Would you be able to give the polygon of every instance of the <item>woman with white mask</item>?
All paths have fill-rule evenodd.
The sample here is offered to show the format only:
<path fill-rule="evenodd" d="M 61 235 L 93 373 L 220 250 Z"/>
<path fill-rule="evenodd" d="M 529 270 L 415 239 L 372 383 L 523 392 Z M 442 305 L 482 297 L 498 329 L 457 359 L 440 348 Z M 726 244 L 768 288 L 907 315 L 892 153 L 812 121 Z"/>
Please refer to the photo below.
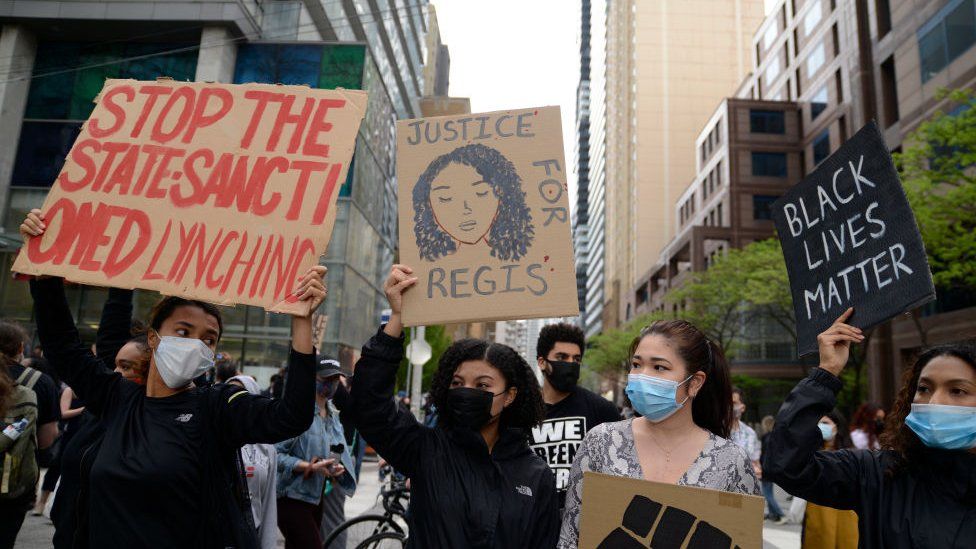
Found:
<path fill-rule="evenodd" d="M 764 476 L 790 493 L 814 504 L 857 512 L 860 548 L 972 548 L 976 539 L 976 347 L 972 343 L 943 345 L 923 351 L 905 374 L 903 383 L 881 438 L 882 450 L 822 450 L 821 418 L 834 407 L 837 394 L 843 386 L 840 376 L 849 358 L 851 344 L 865 340 L 861 330 L 846 323 L 854 309 L 849 309 L 818 337 L 820 365 L 795 387 L 778 413 L 763 462 Z"/>
<path fill-rule="evenodd" d="M 733 419 L 732 390 L 727 362 L 721 349 L 692 324 L 682 320 L 658 321 L 643 329 L 631 345 L 631 364 L 626 393 L 639 417 L 600 425 L 587 433 L 576 455 L 571 469 L 564 516 L 558 545 L 560 549 L 576 548 L 579 540 L 579 526 L 583 488 L 583 473 L 589 471 L 618 476 L 732 492 L 760 495 L 760 486 L 751 463 L 743 450 L 728 439 Z"/>
<path fill-rule="evenodd" d="M 292 345 L 284 397 L 276 400 L 250 394 L 243 388 L 224 384 L 205 388 L 195 387 L 191 381 L 213 365 L 215 350 L 223 330 L 220 309 L 208 303 L 174 297 L 163 298 L 152 310 L 149 321 L 148 344 L 152 352 L 145 387 L 131 382 L 104 367 L 80 340 L 60 278 L 34 279 L 31 284 L 38 335 L 50 362 L 104 424 L 105 434 L 91 469 L 88 547 L 196 548 L 255 548 L 259 547 L 238 450 L 244 444 L 277 442 L 302 434 L 310 425 L 309 409 L 314 403 L 315 355 L 310 314 L 325 300 L 324 267 L 314 267 L 303 275 L 292 295 L 310 303 L 309 316 L 292 318 Z M 40 210 L 33 210 L 20 228 L 26 242 L 43 234 L 46 227 Z"/>

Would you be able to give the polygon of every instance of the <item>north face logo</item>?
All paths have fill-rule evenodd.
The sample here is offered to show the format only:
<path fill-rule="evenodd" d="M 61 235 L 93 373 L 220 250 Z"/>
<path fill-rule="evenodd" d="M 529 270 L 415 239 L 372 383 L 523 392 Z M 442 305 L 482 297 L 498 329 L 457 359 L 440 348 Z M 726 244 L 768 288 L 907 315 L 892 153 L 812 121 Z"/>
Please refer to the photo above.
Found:
<path fill-rule="evenodd" d="M 516 491 L 520 494 L 525 496 L 532 497 L 533 494 L 531 488 L 527 486 L 521 485 L 516 487 Z"/>
<path fill-rule="evenodd" d="M 646 548 L 647 544 L 641 541 L 653 533 L 649 547 L 659 548 L 716 549 L 729 549 L 732 545 L 732 538 L 724 532 L 704 521 L 698 521 L 696 517 L 684 510 L 673 507 L 667 507 L 646 497 L 638 495 L 633 498 L 624 514 L 621 527 L 616 528 L 598 545 L 598 549 L 613 549 Z M 687 545 L 683 544 L 688 539 Z"/>

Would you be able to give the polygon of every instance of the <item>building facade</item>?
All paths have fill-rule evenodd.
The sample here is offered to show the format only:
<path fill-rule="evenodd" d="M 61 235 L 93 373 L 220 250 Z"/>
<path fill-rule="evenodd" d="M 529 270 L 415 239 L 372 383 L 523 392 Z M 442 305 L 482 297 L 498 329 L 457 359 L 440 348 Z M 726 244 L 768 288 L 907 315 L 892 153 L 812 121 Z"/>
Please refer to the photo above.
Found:
<path fill-rule="evenodd" d="M 753 30 L 762 22 L 763 2 L 756 0 L 736 0 L 720 3 L 692 0 L 681 2 L 623 0 L 609 3 L 606 11 L 605 58 L 605 144 L 602 195 L 602 239 L 592 227 L 589 235 L 591 243 L 598 238 L 604 247 L 603 258 L 589 254 L 590 265 L 601 261 L 603 301 L 600 324 L 607 329 L 633 317 L 635 307 L 631 297 L 639 276 L 655 264 L 661 251 L 673 235 L 673 204 L 695 174 L 696 160 L 691 144 L 721 98 L 731 95 L 750 69 Z M 596 177 L 591 168 L 589 201 L 594 202 Z M 591 93 L 591 135 L 595 132 L 593 112 L 598 108 Z M 591 67 L 591 90 L 596 87 L 596 62 Z M 597 276 L 589 278 L 590 290 L 601 282 Z M 596 152 L 591 145 L 590 158 L 596 164 Z M 595 314 L 587 300 L 587 315 Z M 596 32 L 591 35 L 591 45 L 598 40 Z"/>
<path fill-rule="evenodd" d="M 586 307 L 588 232 L 589 212 L 588 208 L 589 188 L 589 159 L 590 122 L 589 118 L 590 90 L 590 64 L 591 0 L 581 0 L 580 20 L 578 40 L 580 51 L 580 79 L 577 87 L 576 118 L 576 142 L 574 146 L 574 162 L 577 179 L 576 203 L 572 209 L 573 246 L 575 251 L 577 291 L 580 314 L 577 320 L 581 327 L 585 327 Z"/>
<path fill-rule="evenodd" d="M 323 263 L 329 267 L 330 295 L 322 311 L 327 318 L 321 353 L 339 357 L 350 368 L 354 353 L 376 328 L 384 300 L 381 285 L 396 250 L 395 120 L 419 115 L 419 99 L 425 86 L 424 66 L 430 42 L 425 0 L 397 0 L 380 7 L 374 2 L 290 1 L 239 1 L 17 2 L 0 0 L 0 70 L 7 76 L 0 85 L 0 121 L 5 129 L 0 162 L 0 210 L 5 239 L 0 268 L 8 270 L 19 247 L 17 227 L 28 210 L 41 205 L 106 78 L 153 79 L 166 76 L 179 80 L 305 84 L 315 87 L 361 89 L 369 91 L 369 101 L 347 180 L 341 189 L 334 232 Z M 242 361 L 246 371 L 263 380 L 288 357 L 290 320 L 285 316 L 268 314 L 258 308 L 241 306 L 226 309 L 221 350 Z M 74 286 L 68 293 L 84 338 L 93 338 L 106 289 Z M 31 325 L 31 302 L 25 282 L 1 277 L 0 300 L 4 316 Z M 152 292 L 137 292 L 135 314 L 143 318 L 159 295 Z"/>

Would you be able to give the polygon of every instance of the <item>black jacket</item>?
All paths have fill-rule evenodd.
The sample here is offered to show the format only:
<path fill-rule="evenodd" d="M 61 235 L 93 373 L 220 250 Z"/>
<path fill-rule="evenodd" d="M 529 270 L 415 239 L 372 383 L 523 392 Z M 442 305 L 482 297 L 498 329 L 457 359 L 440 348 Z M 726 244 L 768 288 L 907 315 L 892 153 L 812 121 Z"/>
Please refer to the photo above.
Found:
<path fill-rule="evenodd" d="M 190 396 L 198 413 L 188 415 L 197 417 L 205 433 L 199 471 L 202 482 L 199 497 L 203 502 L 209 527 L 198 533 L 196 547 L 257 547 L 257 539 L 248 522 L 251 515 L 249 503 L 245 502 L 237 457 L 239 446 L 250 443 L 272 443 L 294 437 L 307 430 L 312 420 L 307 411 L 314 401 L 315 354 L 302 354 L 292 349 L 285 396 L 278 401 L 256 396 L 231 385 L 192 389 L 184 394 Z M 146 400 L 145 389 L 123 379 L 120 374 L 111 371 L 82 344 L 67 304 L 62 279 L 31 280 L 38 334 L 46 355 L 62 377 L 85 402 L 88 410 L 101 418 L 105 433 L 102 445 L 91 461 L 97 462 L 114 456 L 106 456 L 105 447 L 122 447 L 140 432 L 132 426 L 142 402 Z M 96 528 L 101 537 L 108 537 L 114 525 L 139 525 L 144 533 L 165 531 L 167 518 L 160 514 L 145 515 L 132 511 L 133 516 L 99 516 L 93 506 L 89 522 L 92 540 L 96 539 Z M 142 497 L 138 483 L 134 483 L 131 491 L 122 497 Z M 159 546 L 169 546 L 164 535 L 157 539 Z M 87 476 L 82 459 L 82 482 Z"/>
<path fill-rule="evenodd" d="M 895 475 L 885 475 L 896 457 L 893 452 L 860 450 L 819 451 L 823 441 L 816 423 L 833 408 L 842 382 L 827 371 L 817 368 L 792 391 L 778 414 L 763 461 L 764 479 L 773 481 L 792 494 L 819 505 L 855 511 L 859 518 L 860 547 L 894 549 L 920 548 L 941 549 L 976 547 L 976 455 L 965 451 L 950 451 L 925 448 L 920 457 Z"/>
<path fill-rule="evenodd" d="M 554 546 L 558 538 L 559 522 L 554 476 L 545 463 L 529 449 L 523 430 L 504 429 L 491 454 L 479 433 L 464 429 L 425 428 L 410 414 L 400 410 L 393 399 L 397 368 L 403 356 L 403 340 L 390 337 L 380 330 L 364 347 L 353 378 L 351 402 L 358 428 L 367 442 L 398 471 L 411 478 L 410 548 L 524 548 L 542 549 Z"/>

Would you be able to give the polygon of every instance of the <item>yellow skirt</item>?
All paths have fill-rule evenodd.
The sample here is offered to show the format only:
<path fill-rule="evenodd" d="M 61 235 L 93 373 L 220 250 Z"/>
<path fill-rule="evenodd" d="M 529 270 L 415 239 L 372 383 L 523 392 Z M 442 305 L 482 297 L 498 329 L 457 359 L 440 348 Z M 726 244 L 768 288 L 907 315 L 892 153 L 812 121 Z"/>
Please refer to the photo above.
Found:
<path fill-rule="evenodd" d="M 859 536 L 858 529 L 858 517 L 854 511 L 846 510 L 839 510 L 808 503 L 806 509 L 803 534 L 803 549 L 857 549 Z"/>

